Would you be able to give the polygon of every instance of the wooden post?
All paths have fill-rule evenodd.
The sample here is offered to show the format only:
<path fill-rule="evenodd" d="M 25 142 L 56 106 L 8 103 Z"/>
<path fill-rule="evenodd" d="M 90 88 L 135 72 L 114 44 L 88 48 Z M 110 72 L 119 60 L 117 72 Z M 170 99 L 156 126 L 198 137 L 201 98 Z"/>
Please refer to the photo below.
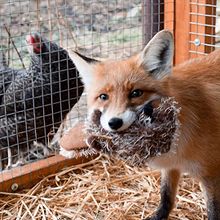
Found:
<path fill-rule="evenodd" d="M 174 27 L 175 49 L 175 56 L 174 63 L 177 64 L 189 59 L 189 30 L 190 19 L 189 21 L 190 15 L 189 11 L 190 7 L 189 0 L 180 0 L 182 1 L 176 0 L 175 3 L 175 11 L 174 16 L 175 20 Z"/>
<path fill-rule="evenodd" d="M 164 29 L 169 30 L 173 33 L 174 36 L 174 21 L 175 15 L 174 17 L 175 13 L 175 0 L 164 0 Z M 174 56 L 173 63 L 175 63 L 175 53 Z"/>
<path fill-rule="evenodd" d="M 174 64 L 177 64 L 189 59 L 189 17 L 190 19 L 189 12 L 189 0 L 164 0 L 164 28 L 169 30 L 173 32 L 174 38 L 175 49 L 174 54 Z"/>
<path fill-rule="evenodd" d="M 174 34 L 174 20 L 175 16 L 174 18 L 175 8 L 175 0 L 164 0 L 164 29 L 166 29 L 172 31 Z"/>

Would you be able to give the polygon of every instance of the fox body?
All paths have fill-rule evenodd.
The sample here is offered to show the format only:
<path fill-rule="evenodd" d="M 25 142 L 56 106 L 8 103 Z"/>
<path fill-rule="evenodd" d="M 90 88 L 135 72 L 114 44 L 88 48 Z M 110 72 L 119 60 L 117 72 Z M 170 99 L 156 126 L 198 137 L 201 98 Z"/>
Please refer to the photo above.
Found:
<path fill-rule="evenodd" d="M 167 219 L 174 203 L 178 183 L 181 173 L 187 172 L 201 181 L 204 190 L 207 203 L 208 217 L 209 220 L 216 220 L 220 219 L 220 49 L 205 57 L 192 60 L 172 68 L 173 50 L 173 41 L 172 34 L 168 31 L 161 31 L 156 35 L 140 53 L 125 60 L 114 61 L 110 60 L 90 64 L 78 54 L 74 53 L 69 54 L 79 71 L 84 82 L 86 91 L 88 95 L 88 106 L 89 116 L 96 108 L 102 112 L 100 121 L 103 128 L 107 130 L 115 132 L 123 130 L 129 127 L 136 118 L 136 113 L 140 106 L 147 105 L 164 97 L 174 97 L 181 108 L 179 119 L 181 123 L 179 143 L 177 147 L 158 157 L 149 160 L 149 166 L 160 169 L 162 174 L 161 183 L 161 201 L 157 210 L 153 216 L 147 219 L 156 220 Z"/>

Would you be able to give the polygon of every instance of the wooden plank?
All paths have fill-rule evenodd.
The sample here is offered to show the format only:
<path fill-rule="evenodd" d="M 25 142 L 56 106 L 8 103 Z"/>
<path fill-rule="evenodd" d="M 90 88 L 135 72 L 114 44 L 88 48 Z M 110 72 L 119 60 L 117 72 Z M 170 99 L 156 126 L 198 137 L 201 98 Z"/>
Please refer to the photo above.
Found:
<path fill-rule="evenodd" d="M 216 17 L 215 19 L 216 13 L 216 4 L 217 4 L 216 0 L 200 0 L 197 2 L 192 1 L 190 7 L 190 33 L 191 31 L 190 38 L 190 51 L 192 51 L 190 54 L 190 58 L 192 58 L 202 56 L 211 52 L 215 49 L 215 31 Z M 198 43 L 196 46 L 195 41 L 195 39 Z"/>
<path fill-rule="evenodd" d="M 174 34 L 172 35 L 175 35 L 174 30 L 175 32 L 174 27 L 175 10 L 175 0 L 164 0 L 164 29 L 169 30 Z M 174 55 L 173 63 L 175 63 L 175 52 Z"/>
<path fill-rule="evenodd" d="M 180 0 L 182 1 L 177 0 L 176 2 L 175 0 L 175 25 L 174 29 L 175 45 L 175 59 L 174 63 L 177 64 L 189 59 L 189 33 L 190 15 L 189 11 L 190 7 L 189 0 Z"/>
<path fill-rule="evenodd" d="M 175 5 L 174 2 L 176 0 L 164 0 L 164 29 L 165 29 L 169 30 L 174 33 L 174 14 L 175 16 L 174 11 L 175 13 L 174 8 L 175 10 L 174 5 Z"/>
<path fill-rule="evenodd" d="M 0 175 L 0 191 L 3 192 L 13 192 L 12 188 L 17 186 L 19 190 L 24 188 L 28 188 L 32 186 L 45 177 L 56 172 L 57 172 L 62 169 L 62 168 L 87 162 L 95 158 L 95 156 L 91 157 L 86 157 L 88 158 L 83 157 L 71 159 L 67 159 L 60 155 L 57 155 L 35 162 L 22 166 L 14 168 L 8 171 L 3 171 Z"/>

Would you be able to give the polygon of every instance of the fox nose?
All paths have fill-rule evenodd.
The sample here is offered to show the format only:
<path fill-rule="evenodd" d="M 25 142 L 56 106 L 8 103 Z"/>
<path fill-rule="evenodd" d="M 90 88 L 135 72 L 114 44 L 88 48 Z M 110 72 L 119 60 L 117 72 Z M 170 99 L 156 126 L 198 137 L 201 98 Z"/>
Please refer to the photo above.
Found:
<path fill-rule="evenodd" d="M 110 121 L 108 123 L 110 128 L 116 130 L 120 128 L 123 124 L 123 120 L 119 118 L 114 118 L 110 119 Z"/>

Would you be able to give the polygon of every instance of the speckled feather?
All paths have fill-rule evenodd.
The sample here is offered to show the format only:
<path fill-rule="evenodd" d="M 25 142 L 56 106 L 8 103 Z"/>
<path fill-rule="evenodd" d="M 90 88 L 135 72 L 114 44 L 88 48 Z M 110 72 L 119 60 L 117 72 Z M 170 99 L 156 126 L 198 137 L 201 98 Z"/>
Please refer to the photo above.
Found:
<path fill-rule="evenodd" d="M 20 151 L 29 151 L 31 144 L 35 141 L 47 144 L 48 139 L 47 135 L 53 127 L 59 127 L 60 123 L 71 108 L 78 100 L 83 91 L 83 85 L 79 78 L 74 64 L 68 55 L 67 51 L 60 47 L 55 43 L 49 41 L 36 33 L 32 36 L 40 40 L 41 53 L 32 52 L 31 57 L 31 62 L 28 70 L 16 70 L 6 67 L 0 72 L 0 92 L 2 89 L 2 94 L 0 96 L 1 101 L 0 106 L 0 152 L 3 161 L 8 158 L 7 149 L 10 146 L 14 155 L 20 154 Z"/>
<path fill-rule="evenodd" d="M 100 120 L 101 113 L 97 110 L 92 117 L 92 121 L 87 121 L 86 126 L 86 131 L 88 136 L 87 141 L 88 145 L 90 146 L 85 154 L 85 151 L 80 153 L 85 155 L 93 153 L 95 148 L 96 152 L 101 152 L 106 153 L 126 161 L 133 165 L 143 165 L 147 163 L 149 158 L 156 157 L 168 152 L 176 145 L 178 140 L 180 123 L 178 119 L 178 115 L 180 111 L 180 107 L 178 107 L 178 103 L 172 98 L 162 98 L 159 106 L 153 109 L 152 117 L 155 119 L 151 122 L 151 118 L 144 113 L 143 108 L 137 115 L 137 119 L 126 131 L 120 132 L 108 132 L 103 129 L 100 124 Z"/>

